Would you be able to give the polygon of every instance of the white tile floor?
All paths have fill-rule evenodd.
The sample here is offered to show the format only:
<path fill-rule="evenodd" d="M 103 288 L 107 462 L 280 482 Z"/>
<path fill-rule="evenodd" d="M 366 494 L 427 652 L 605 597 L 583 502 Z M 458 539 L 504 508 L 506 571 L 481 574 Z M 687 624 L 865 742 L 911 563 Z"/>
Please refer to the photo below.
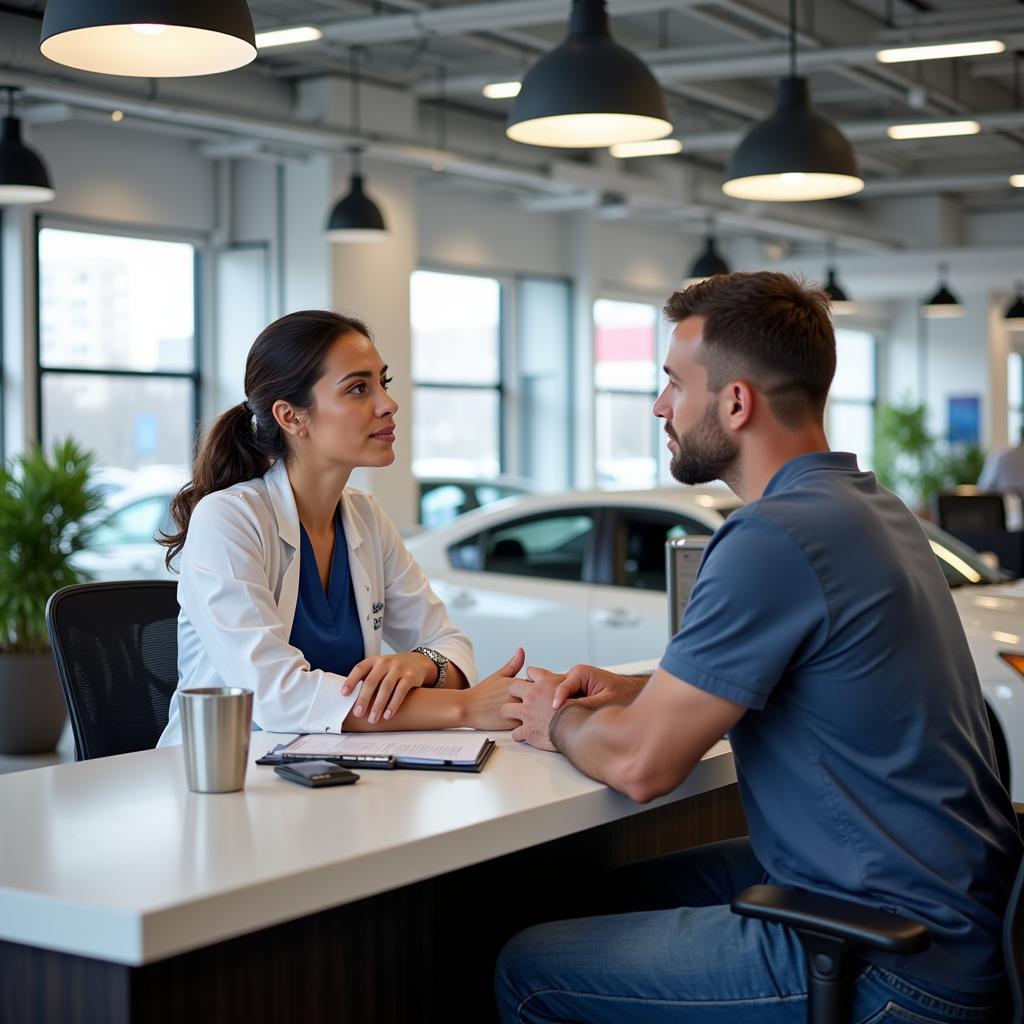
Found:
<path fill-rule="evenodd" d="M 74 743 L 71 731 L 70 722 L 67 722 L 55 750 L 43 753 L 28 755 L 6 755 L 0 754 L 0 774 L 36 768 L 61 763 L 74 761 Z"/>

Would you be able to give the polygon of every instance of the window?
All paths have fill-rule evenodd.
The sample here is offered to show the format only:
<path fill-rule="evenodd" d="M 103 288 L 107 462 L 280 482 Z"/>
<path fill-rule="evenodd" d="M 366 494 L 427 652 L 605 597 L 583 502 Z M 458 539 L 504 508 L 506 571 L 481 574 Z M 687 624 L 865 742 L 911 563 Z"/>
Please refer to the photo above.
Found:
<path fill-rule="evenodd" d="M 665 512 L 642 510 L 620 510 L 616 517 L 613 548 L 616 560 L 612 568 L 612 580 L 616 585 L 664 592 L 666 588 L 666 541 L 673 537 L 709 535 L 713 530 L 685 516 Z"/>
<path fill-rule="evenodd" d="M 39 425 L 44 444 L 69 434 L 96 454 L 98 465 L 132 471 L 151 465 L 189 466 L 198 422 L 198 386 L 196 312 L 196 246 L 187 243 L 45 227 L 39 231 Z"/>
<path fill-rule="evenodd" d="M 826 428 L 831 449 L 838 451 L 846 451 L 856 453 L 861 468 L 870 468 L 873 458 L 874 426 L 877 395 L 876 358 L 877 344 L 874 335 L 860 330 L 840 328 L 836 330 L 837 366 L 826 410 Z"/>
<path fill-rule="evenodd" d="M 653 305 L 601 299 L 594 303 L 595 442 L 596 475 L 598 486 L 613 488 L 644 488 L 654 486 L 658 480 L 658 425 L 651 411 L 658 391 L 658 311 Z"/>
<path fill-rule="evenodd" d="M 1012 352 L 1008 355 L 1007 378 L 1008 425 L 1008 437 L 1010 445 L 1016 445 L 1024 436 L 1024 377 L 1024 358 L 1019 352 Z"/>
<path fill-rule="evenodd" d="M 413 385 L 412 468 L 417 477 L 442 476 L 495 477 L 502 469 L 501 439 L 502 405 L 501 373 L 502 287 L 496 279 L 418 270 L 411 277 L 412 362 Z"/>
<path fill-rule="evenodd" d="M 544 515 L 522 520 L 494 530 L 485 538 L 485 571 L 580 582 L 584 577 L 584 570 L 594 531 L 594 517 L 591 513 L 574 511 Z"/>

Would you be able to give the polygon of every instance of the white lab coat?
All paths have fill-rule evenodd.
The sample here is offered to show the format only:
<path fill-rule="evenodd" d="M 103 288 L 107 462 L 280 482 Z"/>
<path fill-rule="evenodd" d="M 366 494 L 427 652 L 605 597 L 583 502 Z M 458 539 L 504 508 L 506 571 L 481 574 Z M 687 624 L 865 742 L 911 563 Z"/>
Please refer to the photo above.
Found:
<path fill-rule="evenodd" d="M 295 501 L 283 462 L 278 461 L 262 476 L 205 496 L 194 509 L 180 560 L 178 639 L 178 688 L 240 686 L 254 690 L 253 720 L 260 728 L 277 732 L 340 731 L 341 723 L 359 693 L 341 697 L 342 676 L 312 668 L 301 652 L 289 643 L 298 597 L 300 558 L 300 525 Z M 366 657 L 381 654 L 382 640 L 397 652 L 423 645 L 439 651 L 458 666 L 471 684 L 476 681 L 471 643 L 449 620 L 444 606 L 396 530 L 370 493 L 348 488 L 342 495 L 341 508 L 354 595 L 360 620 Z M 178 744 L 182 742 L 176 690 L 171 700 L 168 723 L 157 746 Z"/>

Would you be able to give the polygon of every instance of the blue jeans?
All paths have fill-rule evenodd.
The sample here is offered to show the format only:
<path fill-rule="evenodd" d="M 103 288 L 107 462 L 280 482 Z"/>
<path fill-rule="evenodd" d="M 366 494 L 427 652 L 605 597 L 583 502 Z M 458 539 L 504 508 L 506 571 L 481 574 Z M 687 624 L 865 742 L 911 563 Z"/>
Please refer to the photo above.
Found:
<path fill-rule="evenodd" d="M 734 894 L 766 880 L 747 840 L 731 840 L 632 865 L 613 874 L 603 900 L 611 914 L 535 926 L 517 935 L 503 950 L 496 968 L 496 993 L 502 1024 L 565 1024 L 804 1024 L 807 1010 L 805 957 L 796 934 L 781 926 L 734 915 L 728 906 Z M 848 1024 L 945 1024 L 957 1022 L 996 1024 L 1007 1018 L 991 997 L 953 993 L 906 980 L 876 966 L 862 967 L 854 985 Z"/>

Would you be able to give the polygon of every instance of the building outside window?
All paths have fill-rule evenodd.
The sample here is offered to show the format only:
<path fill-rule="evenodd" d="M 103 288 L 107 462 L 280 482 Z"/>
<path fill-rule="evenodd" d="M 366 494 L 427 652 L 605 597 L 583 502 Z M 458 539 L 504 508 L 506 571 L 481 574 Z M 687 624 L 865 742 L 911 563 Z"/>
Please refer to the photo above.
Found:
<path fill-rule="evenodd" d="M 39 310 L 39 434 L 46 445 L 69 434 L 96 454 L 97 464 L 115 473 L 165 465 L 183 473 L 191 462 L 199 415 L 199 389 L 196 318 L 197 248 L 191 243 L 43 226 L 38 235 Z"/>
<path fill-rule="evenodd" d="M 493 478 L 502 471 L 502 368 L 503 298 L 501 282 L 493 278 L 419 270 L 411 276 L 412 363 L 413 389 L 412 468 L 417 478 L 448 477 Z"/>
<path fill-rule="evenodd" d="M 861 468 L 871 468 L 873 459 L 875 416 L 877 401 L 877 340 L 867 331 L 840 327 L 836 331 L 837 367 L 826 409 L 826 429 L 831 449 L 856 453 Z"/>
<path fill-rule="evenodd" d="M 668 463 L 668 453 L 659 452 L 660 425 L 653 416 L 652 407 L 658 393 L 660 372 L 658 334 L 660 315 L 655 305 L 636 302 L 600 299 L 594 303 L 595 465 L 597 485 L 602 488 L 648 488 L 656 485 L 659 479 L 659 460 Z"/>

